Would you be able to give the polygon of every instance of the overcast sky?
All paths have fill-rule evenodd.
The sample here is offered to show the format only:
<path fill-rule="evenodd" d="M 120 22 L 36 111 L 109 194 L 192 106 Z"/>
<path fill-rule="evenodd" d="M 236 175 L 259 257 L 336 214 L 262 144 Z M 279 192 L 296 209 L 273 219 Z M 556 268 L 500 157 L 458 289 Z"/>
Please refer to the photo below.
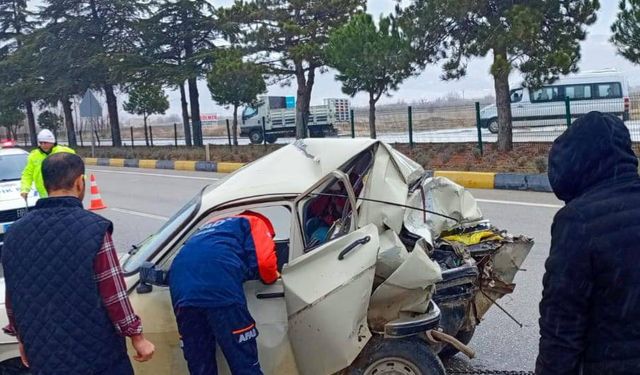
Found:
<path fill-rule="evenodd" d="M 441 67 L 433 66 L 426 69 L 420 76 L 409 79 L 390 97 L 381 99 L 382 103 L 392 103 L 400 101 L 409 102 L 422 99 L 434 99 L 454 92 L 467 97 L 480 97 L 493 93 L 493 82 L 489 74 L 490 58 L 472 60 L 468 68 L 468 73 L 466 77 L 457 81 L 443 81 L 439 78 L 441 74 Z M 589 35 L 582 46 L 582 59 L 579 66 L 582 71 L 606 68 L 615 68 L 622 72 L 626 73 L 632 85 L 640 85 L 639 67 L 633 65 L 617 54 L 614 48 L 609 41 L 610 35 L 610 26 L 614 21 L 617 11 L 617 0 L 603 0 L 598 16 L 598 22 L 589 29 Z M 324 98 L 333 97 L 346 97 L 341 91 L 340 84 L 334 80 L 334 72 L 330 71 L 316 78 L 313 94 L 312 104 L 321 104 Z M 225 109 L 218 106 L 212 101 L 205 83 L 200 82 L 200 100 L 203 113 L 227 113 Z M 396 0 L 368 0 L 368 11 L 376 17 L 381 14 L 391 12 L 396 4 Z M 278 86 L 269 87 L 269 95 L 295 96 L 295 85 L 283 88 Z M 169 113 L 180 114 L 180 106 L 179 95 L 173 92 L 170 95 L 171 106 Z M 234 0 L 209 0 L 216 7 L 227 6 L 232 4 Z M 367 99 L 365 95 L 361 94 L 352 99 L 356 105 L 366 105 Z M 510 78 L 514 83 L 519 81 L 519 75 L 515 74 Z M 32 1 L 34 5 L 40 2 Z"/>

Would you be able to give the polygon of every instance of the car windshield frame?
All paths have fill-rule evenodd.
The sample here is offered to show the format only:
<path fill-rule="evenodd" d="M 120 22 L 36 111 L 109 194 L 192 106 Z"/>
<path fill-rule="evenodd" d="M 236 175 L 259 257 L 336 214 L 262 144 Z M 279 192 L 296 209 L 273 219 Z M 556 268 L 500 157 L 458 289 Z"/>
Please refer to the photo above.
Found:
<path fill-rule="evenodd" d="M 0 181 L 18 181 L 21 179 L 22 173 L 28 161 L 28 154 L 5 154 L 0 156 Z M 5 171 L 5 166 L 7 166 L 6 159 L 12 159 L 11 162 L 16 165 L 11 167 L 19 167 L 14 170 L 10 171 Z M 15 161 L 21 159 L 19 163 Z M 5 163 L 1 162 L 5 161 Z"/>
<path fill-rule="evenodd" d="M 205 188 L 204 188 L 177 212 L 154 234 L 136 246 L 129 252 L 130 256 L 125 261 L 122 265 L 125 276 L 135 275 L 143 264 L 157 255 L 160 250 L 191 222 L 200 210 L 202 202 L 202 198 Z"/>

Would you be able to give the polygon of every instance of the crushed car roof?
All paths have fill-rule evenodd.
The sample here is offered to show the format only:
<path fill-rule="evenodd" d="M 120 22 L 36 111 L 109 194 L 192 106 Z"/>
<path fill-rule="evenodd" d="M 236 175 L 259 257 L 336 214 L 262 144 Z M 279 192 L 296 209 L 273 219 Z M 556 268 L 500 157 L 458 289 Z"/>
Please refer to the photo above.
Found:
<path fill-rule="evenodd" d="M 357 155 L 378 144 L 388 149 L 393 156 L 394 164 L 407 183 L 424 173 L 419 165 L 380 141 L 371 139 L 360 138 L 358 139 L 306 139 L 297 141 L 278 150 L 242 168 L 233 174 L 227 177 L 218 185 L 207 188 L 203 195 L 203 204 L 208 207 L 214 207 L 224 203 L 250 197 L 287 194 L 296 195 L 304 192 L 328 174 L 344 165 Z"/>

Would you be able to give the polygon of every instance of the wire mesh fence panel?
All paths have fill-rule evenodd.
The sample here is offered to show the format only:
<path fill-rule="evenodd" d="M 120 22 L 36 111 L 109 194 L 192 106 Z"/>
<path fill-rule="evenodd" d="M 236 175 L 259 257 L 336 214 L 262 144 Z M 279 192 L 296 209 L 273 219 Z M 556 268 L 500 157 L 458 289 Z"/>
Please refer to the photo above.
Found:
<path fill-rule="evenodd" d="M 475 109 L 474 105 L 466 105 L 462 106 L 426 107 L 413 107 L 413 127 L 414 133 L 413 138 L 416 143 L 465 143 L 477 141 L 477 135 Z"/>
<path fill-rule="evenodd" d="M 354 129 L 355 137 L 370 137 L 371 133 L 369 123 L 369 112 L 368 108 L 354 108 Z"/>
<path fill-rule="evenodd" d="M 640 93 L 635 93 L 630 95 L 628 106 L 628 119 L 626 123 L 631 135 L 633 143 L 640 142 Z"/>

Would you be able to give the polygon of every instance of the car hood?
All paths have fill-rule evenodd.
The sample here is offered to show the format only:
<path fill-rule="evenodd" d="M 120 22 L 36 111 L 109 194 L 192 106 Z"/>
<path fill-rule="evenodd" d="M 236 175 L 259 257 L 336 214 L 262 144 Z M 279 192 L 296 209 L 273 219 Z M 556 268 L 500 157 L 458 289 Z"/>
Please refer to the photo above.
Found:
<path fill-rule="evenodd" d="M 491 105 L 486 106 L 481 109 L 481 113 L 488 111 L 496 111 L 496 107 L 497 108 L 495 104 L 491 104 Z"/>
<path fill-rule="evenodd" d="M 20 196 L 21 188 L 21 181 L 8 181 L 6 182 L 0 182 L 0 211 L 21 208 L 25 207 L 25 203 L 24 199 Z M 38 198 L 36 190 L 33 188 L 28 197 L 29 207 L 34 206 Z"/>

